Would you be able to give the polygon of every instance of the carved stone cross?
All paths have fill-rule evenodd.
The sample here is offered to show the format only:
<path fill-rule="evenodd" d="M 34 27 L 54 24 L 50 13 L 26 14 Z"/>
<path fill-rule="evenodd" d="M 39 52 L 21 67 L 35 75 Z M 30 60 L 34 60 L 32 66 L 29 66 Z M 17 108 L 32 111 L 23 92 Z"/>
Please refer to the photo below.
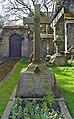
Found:
<path fill-rule="evenodd" d="M 33 59 L 34 63 L 40 63 L 40 24 L 50 24 L 51 22 L 50 18 L 48 17 L 40 17 L 40 5 L 38 4 L 34 6 L 35 13 L 33 17 L 29 18 L 31 17 L 26 18 L 26 17 L 23 18 L 23 22 L 24 26 L 26 24 L 34 24 L 34 50 L 33 48 L 34 56 L 34 61 Z"/>

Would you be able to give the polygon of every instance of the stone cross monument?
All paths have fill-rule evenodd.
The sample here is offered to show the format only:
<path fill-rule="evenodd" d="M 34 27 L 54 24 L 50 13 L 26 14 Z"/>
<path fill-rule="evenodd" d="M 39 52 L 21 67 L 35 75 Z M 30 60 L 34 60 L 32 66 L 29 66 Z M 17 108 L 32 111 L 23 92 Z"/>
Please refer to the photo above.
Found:
<path fill-rule="evenodd" d="M 35 13 L 34 17 L 30 18 L 23 18 L 23 23 L 26 24 L 34 24 L 34 50 L 33 48 L 34 56 L 34 61 L 33 62 L 35 63 L 40 62 L 40 24 L 50 24 L 51 22 L 50 18 L 48 17 L 40 17 L 40 5 L 36 5 L 35 8 Z"/>
<path fill-rule="evenodd" d="M 58 97 L 58 92 L 55 78 L 54 74 L 51 69 L 47 68 L 40 60 L 40 23 L 43 24 L 48 24 L 50 23 L 50 19 L 49 21 L 48 17 L 43 18 L 45 17 L 40 17 L 40 7 L 41 6 L 37 5 L 35 7 L 35 14 L 33 18 L 24 18 L 24 24 L 34 24 L 34 32 L 35 30 L 34 35 L 34 59 L 32 63 L 30 63 L 26 69 L 24 67 L 22 70 L 20 74 L 20 78 L 17 89 L 16 94 L 16 96 L 21 97 L 40 97 L 45 96 L 47 92 L 52 91 L 56 97 L 57 95 Z"/>

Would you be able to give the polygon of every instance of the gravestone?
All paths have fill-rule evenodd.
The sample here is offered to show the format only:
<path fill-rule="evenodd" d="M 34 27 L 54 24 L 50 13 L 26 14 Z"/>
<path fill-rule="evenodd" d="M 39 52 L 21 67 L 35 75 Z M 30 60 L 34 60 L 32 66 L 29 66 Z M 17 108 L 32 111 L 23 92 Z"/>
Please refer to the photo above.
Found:
<path fill-rule="evenodd" d="M 71 46 L 68 51 L 71 56 L 71 60 L 73 60 L 74 58 L 74 46 Z"/>
<path fill-rule="evenodd" d="M 50 20 L 47 18 L 43 18 L 45 17 L 41 18 L 40 15 L 40 5 L 35 5 L 35 13 L 34 18 L 28 18 L 24 19 L 24 25 L 25 23 L 28 24 L 32 24 L 30 23 L 34 24 L 34 50 L 33 49 L 34 54 L 34 58 L 32 62 L 32 64 L 31 62 L 25 70 L 25 68 L 23 69 L 22 70 L 20 74 L 20 78 L 16 93 L 16 96 L 21 97 L 41 97 L 46 95 L 46 92 L 52 91 L 56 97 L 57 95 L 58 97 L 58 90 L 57 88 L 55 76 L 51 69 L 47 68 L 41 61 L 40 56 L 40 23 L 46 24 L 50 23 Z"/>
<path fill-rule="evenodd" d="M 66 57 L 62 54 L 60 53 L 59 48 L 60 44 L 64 41 L 59 37 L 61 36 L 57 36 L 56 40 L 54 41 L 56 44 L 56 53 L 55 54 L 51 56 L 50 60 L 50 64 L 51 63 L 55 65 L 61 66 L 66 64 Z"/>

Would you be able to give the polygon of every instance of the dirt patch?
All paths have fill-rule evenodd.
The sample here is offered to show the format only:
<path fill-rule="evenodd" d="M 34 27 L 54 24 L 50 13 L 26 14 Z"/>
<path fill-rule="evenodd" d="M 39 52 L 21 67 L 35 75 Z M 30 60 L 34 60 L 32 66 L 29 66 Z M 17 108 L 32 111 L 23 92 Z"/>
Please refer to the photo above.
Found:
<path fill-rule="evenodd" d="M 0 81 L 11 71 L 14 66 L 19 60 L 20 59 L 13 59 L 15 60 L 10 60 L 6 62 L 4 62 L 4 63 L 0 65 Z"/>

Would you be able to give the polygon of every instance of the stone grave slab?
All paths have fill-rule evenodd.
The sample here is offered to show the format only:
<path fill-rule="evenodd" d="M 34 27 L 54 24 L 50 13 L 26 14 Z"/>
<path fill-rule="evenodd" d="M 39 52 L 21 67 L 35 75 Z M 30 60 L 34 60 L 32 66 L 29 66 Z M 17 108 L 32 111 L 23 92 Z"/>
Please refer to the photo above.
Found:
<path fill-rule="evenodd" d="M 16 96 L 21 97 L 41 97 L 45 95 L 46 93 L 47 92 L 52 91 L 56 97 L 58 95 L 58 91 L 57 89 L 56 82 L 54 74 L 51 69 L 48 68 L 43 64 L 42 63 L 38 64 L 38 68 L 39 67 L 41 72 L 36 74 L 34 71 L 35 68 L 37 64 L 35 64 L 31 63 L 26 69 L 22 69 L 20 76 L 19 84 L 18 85 L 17 89 Z M 55 87 L 55 91 L 54 89 Z"/>

